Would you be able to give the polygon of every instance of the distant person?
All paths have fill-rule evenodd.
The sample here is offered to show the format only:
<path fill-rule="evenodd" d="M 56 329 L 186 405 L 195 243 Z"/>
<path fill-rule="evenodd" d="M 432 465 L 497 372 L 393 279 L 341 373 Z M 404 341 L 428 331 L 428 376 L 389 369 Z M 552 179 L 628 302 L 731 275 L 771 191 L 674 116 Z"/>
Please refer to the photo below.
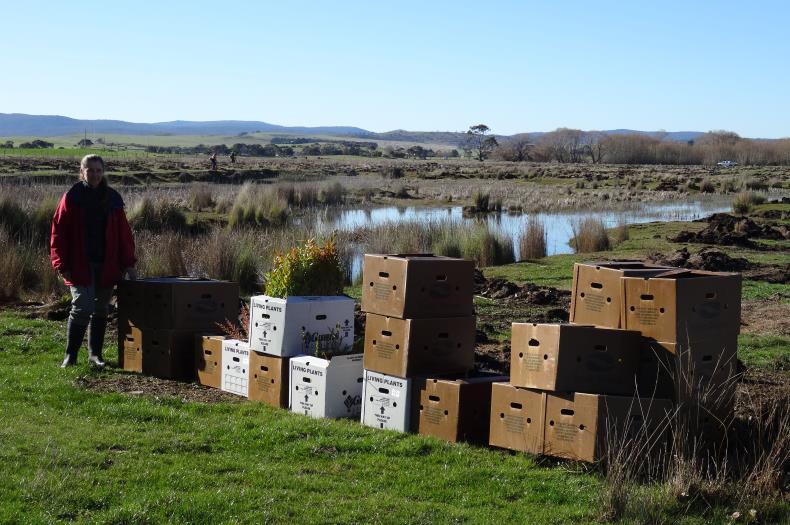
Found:
<path fill-rule="evenodd" d="M 234 164 L 235 164 L 236 158 L 236 153 L 235 151 L 231 151 L 230 155 L 229 155 L 231 163 Z"/>
<path fill-rule="evenodd" d="M 88 349 L 90 365 L 101 367 L 105 365 L 102 354 L 109 304 L 114 286 L 125 276 L 135 280 L 135 246 L 133 236 L 124 211 L 124 204 L 120 195 L 108 186 L 104 173 L 105 163 L 99 155 L 90 154 L 81 159 L 80 178 L 61 198 L 52 221 L 50 245 L 51 264 L 70 289 L 72 298 L 67 327 L 67 343 L 62 368 L 76 364 L 78 352 L 89 326 Z"/>
<path fill-rule="evenodd" d="M 211 170 L 217 170 L 217 155 L 215 151 L 210 157 L 211 166 Z"/>

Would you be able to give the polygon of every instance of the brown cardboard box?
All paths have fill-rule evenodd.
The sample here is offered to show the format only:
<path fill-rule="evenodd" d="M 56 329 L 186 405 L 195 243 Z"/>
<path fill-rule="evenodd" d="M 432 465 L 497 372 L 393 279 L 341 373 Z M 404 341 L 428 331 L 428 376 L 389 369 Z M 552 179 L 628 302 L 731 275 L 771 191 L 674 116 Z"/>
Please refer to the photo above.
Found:
<path fill-rule="evenodd" d="M 492 384 L 509 381 L 506 376 L 484 376 L 464 379 L 450 379 L 430 378 L 420 379 L 416 381 L 418 395 L 419 413 L 417 420 L 417 433 L 424 435 L 431 435 L 452 442 L 464 441 L 485 444 L 489 442 L 491 395 Z"/>
<path fill-rule="evenodd" d="M 379 373 L 404 378 L 419 375 L 443 375 L 455 372 L 464 372 L 474 367 L 475 316 L 431 319 L 402 319 L 367 313 L 366 320 L 363 368 Z"/>
<path fill-rule="evenodd" d="M 621 291 L 620 278 L 628 276 L 641 277 L 657 275 L 672 268 L 646 264 L 638 261 L 624 261 L 620 262 L 576 263 L 574 269 L 569 322 L 611 328 L 624 328 L 624 322 L 621 305 Z"/>
<path fill-rule="evenodd" d="M 511 382 L 515 386 L 552 391 L 581 391 L 593 393 L 624 394 L 629 395 L 634 392 L 639 359 L 640 337 L 639 332 L 575 325 L 520 323 L 512 323 Z"/>
<path fill-rule="evenodd" d="M 195 370 L 195 331 L 189 330 L 143 330 L 143 364 L 142 368 L 144 374 L 162 378 L 190 380 L 194 378 Z"/>
<path fill-rule="evenodd" d="M 474 314 L 473 300 L 474 262 L 466 260 L 429 255 L 378 255 L 366 254 L 364 258 L 361 311 L 405 319 L 470 316 Z"/>
<path fill-rule="evenodd" d="M 731 416 L 734 408 L 736 388 L 738 379 L 737 362 L 737 335 L 732 335 L 709 340 L 697 341 L 690 344 L 676 344 L 662 343 L 644 338 L 641 345 L 638 379 L 639 395 L 643 397 L 656 397 L 672 399 L 681 406 L 690 405 L 700 405 L 712 414 L 725 418 Z"/>
<path fill-rule="evenodd" d="M 542 454 L 544 445 L 544 433 L 546 402 L 546 393 L 538 391 L 516 387 L 508 383 L 494 383 L 491 388 L 490 445 L 508 449 L 538 454 Z"/>
<path fill-rule="evenodd" d="M 621 443 L 626 439 L 646 439 L 645 454 L 649 452 L 650 448 L 664 444 L 669 426 L 669 418 L 673 408 L 671 400 L 634 398 L 625 396 L 613 396 L 579 393 L 561 394 L 548 392 L 546 400 L 544 454 L 576 460 L 594 462 L 605 456 L 607 442 Z"/>
<path fill-rule="evenodd" d="M 128 281 L 123 281 L 119 298 L 119 316 L 129 320 L 135 325 L 144 328 L 208 330 L 215 328 L 215 323 L 230 319 L 236 319 L 238 315 L 239 288 L 237 283 L 204 279 L 197 279 L 182 277 L 167 277 Z"/>
<path fill-rule="evenodd" d="M 137 328 L 129 327 L 126 331 L 126 335 L 120 336 L 119 353 L 119 367 L 127 371 L 142 373 L 142 332 Z"/>
<path fill-rule="evenodd" d="M 249 388 L 249 399 L 262 402 L 269 405 L 280 408 L 288 408 L 289 388 L 289 364 L 290 358 L 271 355 L 250 351 L 249 360 L 250 379 Z"/>
<path fill-rule="evenodd" d="M 640 331 L 643 336 L 667 343 L 712 339 L 739 333 L 741 305 L 741 275 L 736 273 L 721 273 L 685 270 L 679 270 L 652 277 L 624 277 L 621 281 L 623 293 L 623 314 L 626 329 Z"/>
<path fill-rule="evenodd" d="M 195 349 L 194 353 L 195 361 L 195 372 L 198 382 L 203 385 L 218 389 L 221 389 L 222 369 L 222 343 L 227 337 L 220 335 L 215 335 L 195 334 Z"/>

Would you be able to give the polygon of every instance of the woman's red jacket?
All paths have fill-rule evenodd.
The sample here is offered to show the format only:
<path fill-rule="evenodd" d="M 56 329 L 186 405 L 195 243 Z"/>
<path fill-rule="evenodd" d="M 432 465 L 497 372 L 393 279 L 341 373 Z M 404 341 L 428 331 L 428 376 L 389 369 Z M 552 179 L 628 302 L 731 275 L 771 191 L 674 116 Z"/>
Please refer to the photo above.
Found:
<path fill-rule="evenodd" d="M 70 273 L 70 280 L 64 281 L 67 286 L 86 286 L 92 283 L 85 239 L 86 233 L 84 206 L 87 191 L 92 191 L 82 182 L 78 182 L 64 194 L 59 203 L 52 221 L 50 245 L 50 251 L 52 266 L 61 273 Z M 104 262 L 100 280 L 100 287 L 109 288 L 121 280 L 123 270 L 134 266 L 136 262 L 134 239 L 124 211 L 124 205 L 121 197 L 114 189 L 107 187 L 109 208 L 105 233 L 105 245 Z"/>

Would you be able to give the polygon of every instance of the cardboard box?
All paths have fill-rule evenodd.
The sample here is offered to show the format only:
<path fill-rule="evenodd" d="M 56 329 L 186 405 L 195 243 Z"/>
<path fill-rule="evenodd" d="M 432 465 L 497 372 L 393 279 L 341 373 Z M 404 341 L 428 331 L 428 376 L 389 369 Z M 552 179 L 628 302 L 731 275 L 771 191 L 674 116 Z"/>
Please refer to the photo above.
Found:
<path fill-rule="evenodd" d="M 679 344 L 661 343 L 644 337 L 641 344 L 638 383 L 639 396 L 669 398 L 681 405 L 699 403 L 701 400 L 710 412 L 724 416 L 731 414 L 734 407 L 737 382 L 739 377 L 737 366 L 737 335 L 733 335 L 709 340 L 697 341 L 691 344 Z"/>
<path fill-rule="evenodd" d="M 519 388 L 507 383 L 492 383 L 491 390 L 490 435 L 489 440 L 490 445 L 503 448 L 537 454 L 543 454 L 546 401 L 546 393 L 534 390 Z"/>
<path fill-rule="evenodd" d="M 209 330 L 214 328 L 215 323 L 227 320 L 235 320 L 238 316 L 239 285 L 231 282 L 181 277 L 164 277 L 121 282 L 119 289 L 119 315 L 141 328 Z"/>
<path fill-rule="evenodd" d="M 306 415 L 316 418 L 348 418 L 359 419 L 361 414 L 363 373 L 361 354 L 334 356 L 329 360 L 311 356 L 301 356 L 292 358 L 290 362 L 289 391 L 289 405 L 292 412 Z"/>
<path fill-rule="evenodd" d="M 142 332 L 137 328 L 128 327 L 124 336 L 119 334 L 120 341 L 119 348 L 119 367 L 127 371 L 142 373 L 143 369 L 142 338 Z"/>
<path fill-rule="evenodd" d="M 366 320 L 364 355 L 364 369 L 402 378 L 419 375 L 443 375 L 456 372 L 464 372 L 474 367 L 475 316 L 465 317 L 422 319 L 402 319 L 367 313 Z"/>
<path fill-rule="evenodd" d="M 361 308 L 363 312 L 372 313 L 393 317 L 414 319 L 425 318 L 470 316 L 474 314 L 473 300 L 474 286 L 474 262 L 465 260 L 424 254 L 420 255 L 378 255 L 366 254 L 364 258 Z"/>
<path fill-rule="evenodd" d="M 654 447 L 664 445 L 669 427 L 669 418 L 673 410 L 672 402 L 668 400 L 580 393 L 561 394 L 547 393 L 546 404 L 544 454 L 581 461 L 593 462 L 605 457 L 607 443 L 619 444 L 627 440 L 644 440 L 646 456 Z"/>
<path fill-rule="evenodd" d="M 736 273 L 720 273 L 685 270 L 671 271 L 658 276 L 641 278 L 625 277 L 621 280 L 624 301 L 622 306 L 626 329 L 640 331 L 643 336 L 667 343 L 678 343 L 716 338 L 739 333 L 741 305 L 741 275 Z"/>
<path fill-rule="evenodd" d="M 575 263 L 574 268 L 569 321 L 573 323 L 610 328 L 624 328 L 624 321 L 622 307 L 620 278 L 629 276 L 638 277 L 654 276 L 672 269 L 667 267 L 647 264 L 637 261 L 623 261 L 619 262 Z"/>
<path fill-rule="evenodd" d="M 639 362 L 640 336 L 639 332 L 576 325 L 558 324 L 512 323 L 512 333 L 510 382 L 515 386 L 552 391 L 582 391 L 592 393 L 631 394 L 635 391 L 636 376 Z"/>
<path fill-rule="evenodd" d="M 231 339 L 227 339 L 222 342 L 222 377 L 221 390 L 248 398 L 250 370 L 249 368 L 250 354 L 249 346 L 248 342 Z"/>
<path fill-rule="evenodd" d="M 156 377 L 171 379 L 190 380 L 194 379 L 195 369 L 194 365 L 195 331 L 189 330 L 142 329 L 142 373 Z"/>
<path fill-rule="evenodd" d="M 213 335 L 195 334 L 195 372 L 198 382 L 203 385 L 218 389 L 221 389 L 222 373 L 222 348 L 223 342 L 227 337 L 220 335 Z"/>
<path fill-rule="evenodd" d="M 285 299 L 262 295 L 251 297 L 250 342 L 253 351 L 285 357 L 307 354 L 314 354 L 318 351 L 327 351 L 338 348 L 349 348 L 353 345 L 354 333 L 354 300 L 346 296 L 291 296 Z"/>
<path fill-rule="evenodd" d="M 249 400 L 258 401 L 279 408 L 288 408 L 289 388 L 289 358 L 269 355 L 251 351 L 249 365 L 250 372 L 249 395 Z"/>
<path fill-rule="evenodd" d="M 361 420 L 362 424 L 370 427 L 407 432 L 411 431 L 413 407 L 412 398 L 413 380 L 400 378 L 366 370 L 364 374 L 362 398 L 363 398 Z"/>
<path fill-rule="evenodd" d="M 463 379 L 426 378 L 417 380 L 416 396 L 418 396 L 419 414 L 416 427 L 419 434 L 433 436 L 452 442 L 464 441 L 488 445 L 489 439 L 492 384 L 509 381 L 507 377 L 490 375 Z"/>

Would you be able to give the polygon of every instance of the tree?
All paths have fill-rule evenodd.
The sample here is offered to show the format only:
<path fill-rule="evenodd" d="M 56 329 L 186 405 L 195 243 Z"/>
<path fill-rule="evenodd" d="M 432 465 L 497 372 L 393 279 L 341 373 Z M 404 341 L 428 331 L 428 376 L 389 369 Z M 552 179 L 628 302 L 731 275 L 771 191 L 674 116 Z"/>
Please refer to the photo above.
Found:
<path fill-rule="evenodd" d="M 484 161 L 498 145 L 498 143 L 495 137 L 487 135 L 490 130 L 490 128 L 484 124 L 472 125 L 467 132 L 465 147 L 469 152 L 476 152 L 478 161 Z"/>
<path fill-rule="evenodd" d="M 83 147 L 83 148 L 92 146 L 94 142 L 89 139 L 85 138 L 82 138 L 77 144 L 78 147 Z"/>
<path fill-rule="evenodd" d="M 503 160 L 514 162 L 519 162 L 531 160 L 530 151 L 534 145 L 530 140 L 528 134 L 523 133 L 512 136 L 497 149 L 497 156 Z"/>

